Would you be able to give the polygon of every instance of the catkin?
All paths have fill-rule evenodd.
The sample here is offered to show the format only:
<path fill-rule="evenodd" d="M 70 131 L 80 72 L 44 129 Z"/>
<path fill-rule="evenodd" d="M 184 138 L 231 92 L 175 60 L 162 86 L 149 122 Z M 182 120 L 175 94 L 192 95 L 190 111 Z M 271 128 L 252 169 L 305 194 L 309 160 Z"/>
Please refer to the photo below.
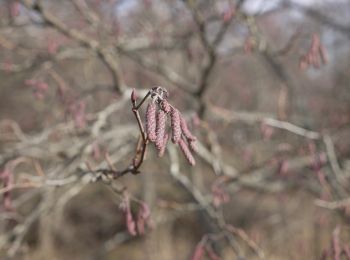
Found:
<path fill-rule="evenodd" d="M 163 100 L 160 102 L 160 106 L 163 111 L 168 114 L 169 112 L 170 114 L 171 108 L 171 107 L 167 100 L 163 99 L 165 100 Z"/>
<path fill-rule="evenodd" d="M 155 142 L 156 140 L 156 104 L 153 102 L 152 102 L 148 104 L 146 112 L 146 130 L 148 138 L 151 142 Z"/>
<path fill-rule="evenodd" d="M 165 112 L 161 110 L 158 110 L 157 117 L 156 136 L 156 138 L 155 145 L 158 151 L 160 151 L 162 149 L 164 141 L 165 130 L 166 126 L 166 121 L 167 117 Z"/>
<path fill-rule="evenodd" d="M 182 130 L 181 132 L 180 114 L 178 110 L 172 107 L 171 110 L 170 117 L 171 115 L 171 120 L 172 138 L 172 142 L 176 144 L 178 143 L 181 138 L 181 136 Z"/>
<path fill-rule="evenodd" d="M 195 160 L 187 144 L 184 139 L 181 138 L 178 143 L 180 147 L 180 148 L 188 162 L 193 166 L 195 165 Z"/>
<path fill-rule="evenodd" d="M 185 119 L 180 115 L 180 120 L 181 128 L 182 132 L 189 142 L 190 141 L 195 141 L 196 139 L 196 137 L 192 134 L 188 128 L 188 126 Z"/>

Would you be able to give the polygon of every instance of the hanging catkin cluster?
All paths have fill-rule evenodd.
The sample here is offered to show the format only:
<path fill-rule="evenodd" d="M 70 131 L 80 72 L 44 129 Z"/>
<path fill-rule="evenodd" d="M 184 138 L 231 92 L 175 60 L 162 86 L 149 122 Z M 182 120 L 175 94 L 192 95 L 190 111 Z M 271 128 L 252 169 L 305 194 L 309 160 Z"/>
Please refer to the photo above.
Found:
<path fill-rule="evenodd" d="M 195 160 L 192 154 L 195 148 L 195 144 L 196 138 L 190 131 L 185 120 L 179 111 L 167 101 L 168 95 L 167 91 L 160 87 L 153 87 L 150 93 L 151 101 L 147 106 L 146 115 L 146 132 L 149 141 L 155 144 L 159 157 L 163 156 L 167 144 L 170 137 L 174 144 L 178 144 L 186 159 L 191 165 L 195 165 Z M 170 118 L 170 133 L 168 130 L 168 118 Z"/>
<path fill-rule="evenodd" d="M 311 45 L 307 53 L 300 58 L 299 65 L 300 69 L 304 70 L 310 67 L 319 68 L 322 64 L 326 64 L 328 61 L 327 52 L 324 46 L 321 42 L 319 35 L 315 34 L 312 35 L 312 40 Z"/>

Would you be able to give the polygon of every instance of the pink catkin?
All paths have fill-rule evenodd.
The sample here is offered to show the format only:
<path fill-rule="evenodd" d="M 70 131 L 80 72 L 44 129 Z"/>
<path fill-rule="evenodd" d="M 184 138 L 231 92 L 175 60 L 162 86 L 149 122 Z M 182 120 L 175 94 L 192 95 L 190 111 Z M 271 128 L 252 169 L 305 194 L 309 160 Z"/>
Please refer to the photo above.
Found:
<path fill-rule="evenodd" d="M 165 151 L 169 138 L 169 134 L 165 134 L 163 144 L 161 148 L 158 152 L 158 157 L 162 157 L 164 155 Z"/>
<path fill-rule="evenodd" d="M 192 260 L 199 260 L 203 259 L 205 252 L 205 248 L 202 242 L 201 242 L 196 246 L 195 251 L 191 259 Z"/>
<path fill-rule="evenodd" d="M 181 138 L 178 143 L 185 157 L 189 163 L 193 166 L 195 165 L 195 160 L 187 144 L 184 139 Z"/>
<path fill-rule="evenodd" d="M 145 226 L 149 226 L 150 220 L 150 211 L 149 206 L 145 203 L 143 202 L 140 207 L 138 212 L 137 219 L 137 229 L 139 234 L 144 234 L 145 232 Z"/>
<path fill-rule="evenodd" d="M 155 144 L 158 151 L 162 150 L 162 149 L 164 145 L 164 138 L 166 125 L 166 121 L 167 117 L 165 112 L 161 110 L 158 110 L 157 117 L 156 136 L 156 142 Z"/>
<path fill-rule="evenodd" d="M 152 102 L 148 104 L 146 114 L 146 129 L 148 137 L 148 138 L 151 142 L 155 142 L 156 140 L 156 104 L 153 102 Z"/>
<path fill-rule="evenodd" d="M 196 139 L 196 137 L 192 134 L 188 128 L 188 126 L 185 119 L 180 115 L 180 123 L 182 132 L 189 142 L 190 141 L 195 141 Z"/>
<path fill-rule="evenodd" d="M 310 47 L 307 53 L 301 57 L 299 64 L 300 69 L 305 69 L 311 66 L 315 68 L 319 68 L 321 64 L 326 64 L 327 62 L 327 57 L 326 50 L 322 44 L 320 39 L 318 35 L 313 33 L 312 38 L 312 42 Z"/>
<path fill-rule="evenodd" d="M 120 208 L 123 212 L 124 211 L 126 219 L 126 224 L 128 231 L 130 235 L 135 236 L 137 235 L 136 228 L 136 224 L 131 212 L 130 205 L 130 200 L 129 196 L 127 192 L 124 192 L 123 197 L 122 204 L 121 202 Z"/>
<path fill-rule="evenodd" d="M 181 133 L 182 133 L 181 129 L 180 114 L 178 110 L 174 108 L 171 108 L 171 120 L 172 138 L 172 142 L 176 144 L 180 141 L 181 137 Z"/>
<path fill-rule="evenodd" d="M 136 224 L 134 220 L 131 212 L 129 208 L 128 208 L 126 212 L 126 220 L 128 232 L 131 234 L 129 235 L 135 236 L 137 235 L 136 228 Z"/>
<path fill-rule="evenodd" d="M 168 114 L 169 113 L 171 112 L 171 107 L 167 100 L 163 99 L 165 100 L 163 100 L 160 102 L 160 106 L 163 111 Z"/>

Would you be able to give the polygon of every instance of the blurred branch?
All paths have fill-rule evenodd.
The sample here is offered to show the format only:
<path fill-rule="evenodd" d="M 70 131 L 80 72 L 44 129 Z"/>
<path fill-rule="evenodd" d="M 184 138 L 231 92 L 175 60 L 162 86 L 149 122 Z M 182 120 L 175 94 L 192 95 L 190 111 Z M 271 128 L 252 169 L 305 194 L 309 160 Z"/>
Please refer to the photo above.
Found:
<path fill-rule="evenodd" d="M 343 174 L 336 156 L 334 145 L 334 144 L 330 136 L 328 135 L 324 135 L 323 140 L 325 144 L 327 151 L 328 157 L 330 160 L 331 165 L 334 172 L 335 172 L 336 176 L 338 179 L 338 181 L 344 181 L 342 177 L 345 174 Z"/>
<path fill-rule="evenodd" d="M 170 167 L 170 173 L 172 177 L 176 180 L 190 193 L 193 198 L 205 211 L 209 218 L 213 220 L 219 229 L 225 233 L 225 237 L 232 248 L 238 256 L 238 257 L 242 257 L 239 251 L 234 238 L 231 233 L 227 233 L 228 225 L 222 215 L 218 213 L 215 209 L 198 189 L 194 185 L 187 177 L 180 172 L 180 168 L 179 161 L 175 148 L 171 145 L 168 149 L 171 162 Z M 235 233 L 239 237 L 246 242 L 249 240 L 252 243 L 247 243 L 253 252 L 255 252 L 259 259 L 265 259 L 263 251 L 252 241 L 246 237 L 242 237 L 242 233 Z"/>
<path fill-rule="evenodd" d="M 213 41 L 211 42 L 207 39 L 206 30 L 206 21 L 202 19 L 196 6 L 194 2 L 185 0 L 185 3 L 192 15 L 192 17 L 197 26 L 197 33 L 202 44 L 207 53 L 208 60 L 205 64 L 201 69 L 199 73 L 199 80 L 196 92 L 196 96 L 199 100 L 200 107 L 199 108 L 199 115 L 201 118 L 204 114 L 206 109 L 206 103 L 204 99 L 205 94 L 209 85 L 209 79 L 211 75 L 215 65 L 218 58 L 217 47 L 222 41 L 235 15 L 231 15 L 228 20 L 223 22 L 218 32 L 215 36 Z"/>
<path fill-rule="evenodd" d="M 97 14 L 90 8 L 89 7 L 85 0 L 71 0 L 74 5 L 78 11 L 82 14 L 85 19 L 93 28 L 97 28 L 97 27 L 100 22 L 100 20 Z"/>
<path fill-rule="evenodd" d="M 121 53 L 125 55 L 136 62 L 139 65 L 158 74 L 168 81 L 187 93 L 193 94 L 193 85 L 180 75 L 170 68 L 163 64 L 159 64 L 159 63 L 146 58 L 142 58 L 141 55 L 138 55 L 134 53 L 125 51 L 125 50 L 120 48 Z"/>
<path fill-rule="evenodd" d="M 315 200 L 315 205 L 319 206 L 320 207 L 330 209 L 330 210 L 343 209 L 349 206 L 350 204 L 350 198 L 347 198 L 342 200 L 336 201 L 327 201 L 321 200 L 319 199 Z"/>
<path fill-rule="evenodd" d="M 39 13 L 47 24 L 51 26 L 70 38 L 76 41 L 82 45 L 87 47 L 98 54 L 111 72 L 113 77 L 114 82 L 116 91 L 120 93 L 125 91 L 126 87 L 123 81 L 122 75 L 119 67 L 118 60 L 118 56 L 113 47 L 104 46 L 99 42 L 75 29 L 69 27 L 61 21 L 54 15 L 50 12 L 45 9 L 42 3 L 42 0 L 35 1 L 35 3 L 29 0 L 22 0 L 25 7 Z"/>
<path fill-rule="evenodd" d="M 275 51 L 273 54 L 273 56 L 280 57 L 278 56 L 283 56 L 290 52 L 290 51 L 294 46 L 295 45 L 297 40 L 300 38 L 300 34 L 301 34 L 300 30 L 297 30 L 288 40 L 284 47 L 283 47 L 279 50 Z"/>
<path fill-rule="evenodd" d="M 297 3 L 296 1 L 284 0 L 283 4 L 294 9 L 302 12 L 313 19 L 314 19 L 321 23 L 321 24 L 329 26 L 335 30 L 339 31 L 343 34 L 348 38 L 350 38 L 350 25 L 345 25 L 337 22 L 333 19 L 323 14 L 312 8 L 307 7 L 302 4 Z"/>
<path fill-rule="evenodd" d="M 7 72 L 14 73 L 22 72 L 33 68 L 34 69 L 40 70 L 46 67 L 46 68 L 51 66 L 53 62 L 56 62 L 67 59 L 81 59 L 89 57 L 89 52 L 85 50 L 87 49 L 69 47 L 71 48 L 64 48 L 56 53 L 55 55 L 47 56 L 43 56 L 39 54 L 35 54 L 35 56 L 29 58 L 25 57 L 24 61 L 20 64 L 6 63 L 0 63 L 0 70 Z"/>
<path fill-rule="evenodd" d="M 183 48 L 185 43 L 193 34 L 187 33 L 181 36 L 162 36 L 160 40 L 155 40 L 145 36 L 141 36 L 130 38 L 125 39 L 123 38 L 118 41 L 115 46 L 117 49 L 130 54 L 131 53 L 150 51 L 154 51 L 167 50 L 167 51 L 174 50 L 178 50 Z"/>
<path fill-rule="evenodd" d="M 286 121 L 283 121 L 257 114 L 251 113 L 242 113 L 231 111 L 211 105 L 210 110 L 215 116 L 215 118 L 224 120 L 226 122 L 230 123 L 235 121 L 239 121 L 251 123 L 255 122 L 264 124 L 287 131 L 293 134 L 304 137 L 304 138 L 321 142 L 325 144 L 325 156 L 327 156 L 326 160 L 330 165 L 335 176 L 336 182 L 330 180 L 333 190 L 337 196 L 346 196 L 347 192 L 346 191 L 348 183 L 346 176 L 341 169 L 334 148 L 334 144 L 331 137 L 329 135 L 325 135 L 318 132 L 308 130 Z M 246 176 L 241 177 L 240 175 L 230 177 L 234 180 L 239 180 L 238 185 L 248 186 L 253 185 L 253 186 L 258 185 L 259 187 L 270 186 L 269 184 L 261 182 L 263 178 L 267 178 L 271 172 L 270 166 L 265 169 L 263 168 L 257 170 L 245 177 Z M 310 166 L 313 157 L 309 158 L 305 157 L 305 158 L 296 159 L 291 161 L 287 161 L 288 167 L 290 171 L 296 171 L 297 169 Z M 281 186 L 277 184 L 276 184 L 274 189 L 280 190 Z"/>
<path fill-rule="evenodd" d="M 228 122 L 240 121 L 250 123 L 263 123 L 270 126 L 288 131 L 294 134 L 305 137 L 309 139 L 317 140 L 321 139 L 321 135 L 317 132 L 308 130 L 286 121 L 282 121 L 262 114 L 232 111 L 227 110 L 223 108 L 217 107 L 213 105 L 210 105 L 210 111 L 215 114 L 215 118 L 220 118 Z"/>

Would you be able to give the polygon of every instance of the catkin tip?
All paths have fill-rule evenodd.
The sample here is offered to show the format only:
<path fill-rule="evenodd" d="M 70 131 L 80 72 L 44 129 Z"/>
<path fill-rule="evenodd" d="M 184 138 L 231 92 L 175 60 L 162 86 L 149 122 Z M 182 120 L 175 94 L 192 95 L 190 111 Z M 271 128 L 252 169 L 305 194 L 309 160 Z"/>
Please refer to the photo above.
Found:
<path fill-rule="evenodd" d="M 180 148 L 189 164 L 193 166 L 195 165 L 195 160 L 187 144 L 184 139 L 180 139 L 178 143 L 180 147 Z"/>
<path fill-rule="evenodd" d="M 164 155 L 165 151 L 169 138 L 169 134 L 165 134 L 163 142 L 161 147 L 158 151 L 158 157 L 162 157 Z"/>
<path fill-rule="evenodd" d="M 196 138 L 191 132 L 189 129 L 187 124 L 186 121 L 183 116 L 180 115 L 180 121 L 182 133 L 183 133 L 187 140 L 191 142 L 191 141 L 195 141 L 196 139 Z"/>

